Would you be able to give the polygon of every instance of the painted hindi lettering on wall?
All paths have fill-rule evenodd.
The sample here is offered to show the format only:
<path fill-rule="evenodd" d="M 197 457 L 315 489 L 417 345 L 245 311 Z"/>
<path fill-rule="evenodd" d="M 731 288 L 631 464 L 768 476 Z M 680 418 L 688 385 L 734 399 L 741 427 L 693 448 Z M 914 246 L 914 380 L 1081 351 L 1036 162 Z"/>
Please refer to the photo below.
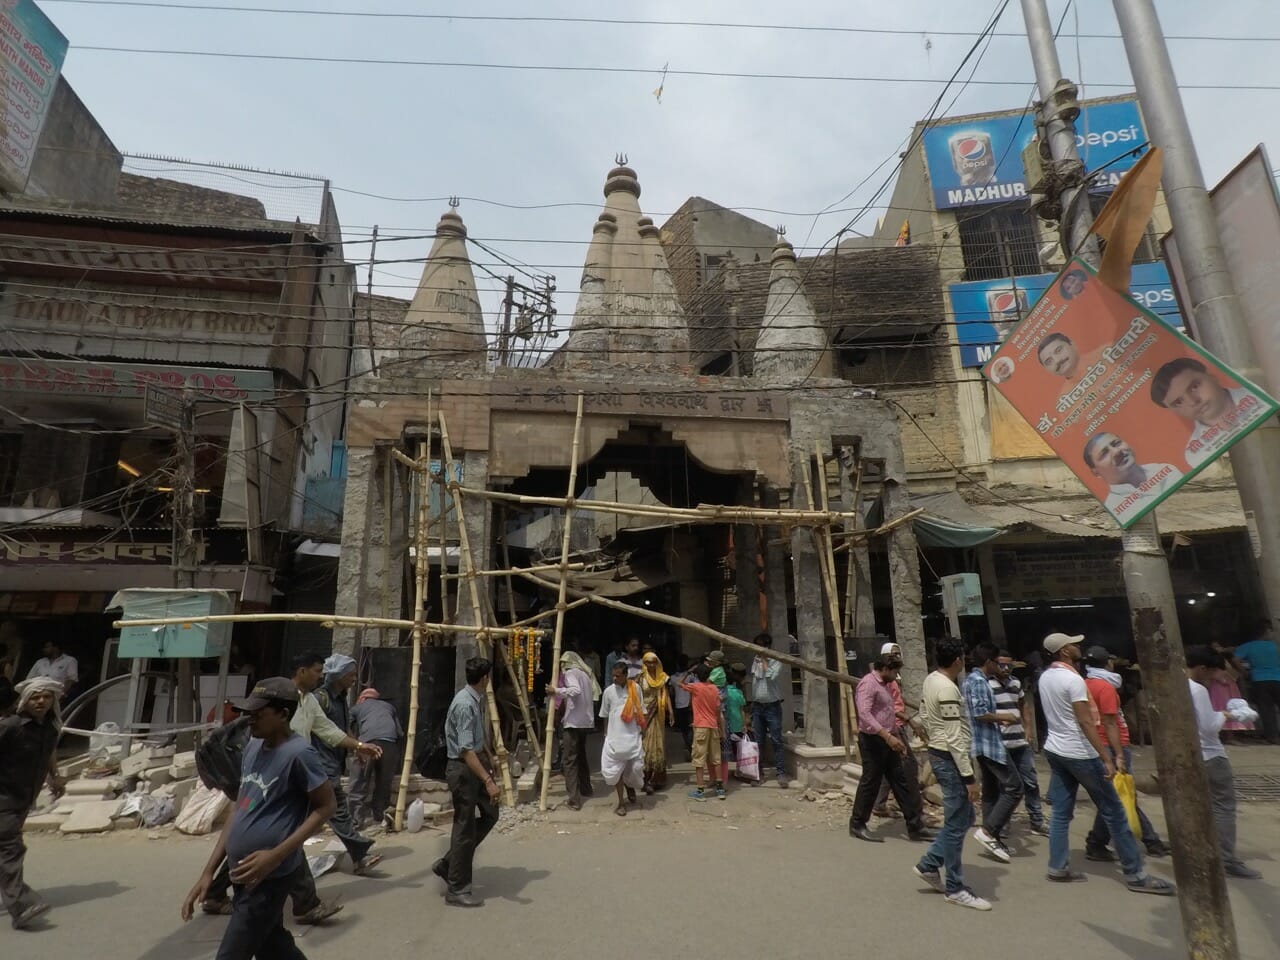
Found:
<path fill-rule="evenodd" d="M 982 372 L 1084 483 L 1122 527 L 1128 527 L 1279 409 L 1275 400 L 1161 320 L 1153 311 L 1104 285 L 1084 262 L 1076 258 L 1055 278 L 1016 329 L 1010 333 Z"/>

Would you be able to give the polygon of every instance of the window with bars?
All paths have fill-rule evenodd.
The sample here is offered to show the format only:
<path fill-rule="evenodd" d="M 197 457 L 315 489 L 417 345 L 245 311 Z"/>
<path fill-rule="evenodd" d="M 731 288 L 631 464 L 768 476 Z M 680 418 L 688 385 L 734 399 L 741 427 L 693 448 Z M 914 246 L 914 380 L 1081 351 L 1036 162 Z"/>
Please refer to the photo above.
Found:
<path fill-rule="evenodd" d="M 1037 236 L 1032 215 L 1027 208 L 1010 209 L 1002 206 L 987 211 L 962 213 L 958 218 L 958 230 L 965 267 L 965 281 L 997 280 L 1013 276 L 1037 275 L 1046 272 L 1039 258 Z"/>

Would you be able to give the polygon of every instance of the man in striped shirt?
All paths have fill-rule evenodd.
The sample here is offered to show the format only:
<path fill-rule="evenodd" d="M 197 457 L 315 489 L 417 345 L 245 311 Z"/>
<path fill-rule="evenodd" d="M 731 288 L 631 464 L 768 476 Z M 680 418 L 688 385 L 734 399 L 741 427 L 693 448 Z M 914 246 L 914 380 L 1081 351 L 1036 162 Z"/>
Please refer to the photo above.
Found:
<path fill-rule="evenodd" d="M 1027 738 L 1022 717 L 1025 699 L 1020 681 L 1012 675 L 1013 659 L 1008 650 L 1000 649 L 996 664 L 996 674 L 988 679 L 999 712 L 1017 714 L 1019 719 L 1002 727 L 1001 733 L 1010 762 L 1019 773 L 1024 787 L 1023 798 L 1033 834 L 1048 837 L 1048 829 L 1045 821 L 1033 751 Z"/>

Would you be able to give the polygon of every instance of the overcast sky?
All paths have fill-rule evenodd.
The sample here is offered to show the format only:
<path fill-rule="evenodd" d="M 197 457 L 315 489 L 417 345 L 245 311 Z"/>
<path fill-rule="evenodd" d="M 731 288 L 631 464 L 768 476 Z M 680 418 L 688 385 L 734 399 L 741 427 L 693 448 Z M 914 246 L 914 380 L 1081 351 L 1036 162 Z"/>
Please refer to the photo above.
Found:
<path fill-rule="evenodd" d="M 794 242 L 823 243 L 875 194 L 890 166 L 854 190 L 880 163 L 896 155 L 975 39 L 946 31 L 978 32 L 997 0 L 908 0 L 805 3 L 637 0 L 630 3 L 379 0 L 184 0 L 192 4 L 380 13 L 581 16 L 803 25 L 908 31 L 902 35 L 712 27 L 462 21 L 193 10 L 162 0 L 147 6 L 40 0 L 42 7 L 72 42 L 64 73 L 120 149 L 318 174 L 331 179 L 344 227 L 354 241 L 378 223 L 384 232 L 429 232 L 445 205 L 439 200 L 377 199 L 349 191 L 399 198 L 469 197 L 460 210 L 473 237 L 557 277 L 561 291 L 575 291 L 605 175 L 617 152 L 626 152 L 643 185 L 642 207 L 660 223 L 690 195 L 700 195 L 746 212 L 770 224 L 785 223 Z M 1169 43 L 1180 83 L 1280 84 L 1280 5 L 1273 0 L 1160 0 L 1166 34 L 1237 38 Z M 1210 186 L 1259 141 L 1280 148 L 1280 89 L 1183 92 Z M 1131 80 L 1120 40 L 1075 35 L 1117 33 L 1111 0 L 1078 0 L 1066 17 L 1059 47 L 1064 71 L 1094 97 L 1124 92 Z M 996 36 L 949 114 L 1008 109 L 1026 104 L 1033 76 L 1025 37 Z M 642 68 L 653 74 L 524 71 L 397 65 L 286 62 L 96 51 L 93 46 L 327 57 Z M 665 63 L 673 70 L 891 78 L 897 82 L 668 76 L 660 104 L 653 94 Z M 374 279 L 383 292 L 410 296 L 419 268 L 402 264 L 383 267 Z M 424 256 L 428 241 L 381 246 L 378 256 Z M 1002 34 L 1022 31 L 1019 3 L 1013 1 L 998 28 Z M 546 209 L 518 210 L 481 200 L 518 205 L 564 204 Z M 864 233 L 875 228 L 876 209 L 855 224 Z M 368 246 L 350 246 L 351 259 L 365 258 Z M 1049 0 L 1055 23 L 1066 0 Z M 812 216 L 828 206 L 851 211 Z"/>

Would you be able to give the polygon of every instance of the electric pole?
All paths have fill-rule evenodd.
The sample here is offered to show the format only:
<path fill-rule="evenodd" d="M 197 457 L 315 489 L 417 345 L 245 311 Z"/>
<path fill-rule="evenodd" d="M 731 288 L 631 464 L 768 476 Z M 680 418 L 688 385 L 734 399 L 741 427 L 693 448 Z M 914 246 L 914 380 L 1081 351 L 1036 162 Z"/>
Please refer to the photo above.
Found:
<path fill-rule="evenodd" d="M 1226 262 L 1217 220 L 1213 211 L 1156 10 L 1150 0 L 1115 0 L 1115 9 L 1150 140 L 1164 152 L 1162 182 L 1192 303 L 1191 323 L 1197 340 L 1209 351 L 1248 378 L 1274 392 L 1280 384 L 1266 382 Z M 1243 504 L 1270 620 L 1280 621 L 1280 512 L 1274 509 L 1274 494 L 1280 487 L 1280 425 L 1274 416 L 1231 449 L 1232 468 Z"/>
<path fill-rule="evenodd" d="M 1238 947 L 1185 670 L 1185 659 L 1170 572 L 1153 513 L 1123 532 L 1123 572 L 1144 688 L 1148 694 L 1162 798 L 1172 848 L 1184 934 L 1192 960 L 1239 960 Z M 1075 136 L 1074 120 L 1079 112 L 1075 85 L 1063 79 L 1045 0 L 1021 0 L 1042 105 L 1040 109 L 1054 166 L 1053 189 L 1061 189 L 1063 240 L 1068 255 L 1076 253 L 1096 267 L 1100 260 L 1097 238 L 1091 232 L 1093 218 Z M 1163 106 L 1147 102 L 1140 82 L 1138 93 L 1149 118 Z M 1149 5 L 1149 0 L 1116 0 L 1116 9 Z M 1120 19 L 1131 61 L 1134 55 L 1129 36 L 1135 28 L 1125 29 L 1125 14 Z M 1181 240 L 1192 257 L 1191 236 Z"/>
<path fill-rule="evenodd" d="M 194 404 L 185 392 L 181 399 L 181 426 L 174 432 L 177 458 L 172 486 L 172 567 L 175 589 L 195 589 L 199 552 L 195 536 L 195 467 Z M 177 665 L 177 679 L 173 697 L 175 727 L 190 726 L 194 721 L 196 697 L 192 661 L 188 658 L 179 658 Z M 194 746 L 194 733 L 178 735 L 178 747 L 184 751 Z M 216 715 L 220 715 L 222 704 L 215 708 Z"/>

